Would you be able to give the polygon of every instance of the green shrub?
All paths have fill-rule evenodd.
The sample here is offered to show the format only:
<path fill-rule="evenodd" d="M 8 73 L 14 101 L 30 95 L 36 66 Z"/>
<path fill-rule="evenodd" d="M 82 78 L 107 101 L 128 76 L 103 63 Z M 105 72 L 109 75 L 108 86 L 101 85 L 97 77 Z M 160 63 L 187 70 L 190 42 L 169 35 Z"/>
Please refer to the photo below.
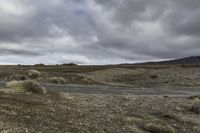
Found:
<path fill-rule="evenodd" d="M 53 78 L 49 78 L 49 81 L 54 84 L 66 84 L 66 79 L 65 79 L 62 77 L 51 77 Z"/>
<path fill-rule="evenodd" d="M 16 92 L 28 92 L 40 94 L 46 94 L 46 90 L 45 88 L 41 86 L 37 83 L 31 80 L 27 80 L 23 81 L 13 81 L 6 83 L 6 88 L 13 90 Z"/>
<path fill-rule="evenodd" d="M 145 125 L 144 129 L 150 132 L 155 133 L 175 133 L 175 129 L 170 126 L 166 125 L 166 126 L 156 123 L 149 123 Z"/>
<path fill-rule="evenodd" d="M 28 77 L 32 79 L 36 79 L 40 77 L 41 75 L 41 73 L 37 70 L 31 69 L 33 70 L 29 70 L 28 73 Z"/>

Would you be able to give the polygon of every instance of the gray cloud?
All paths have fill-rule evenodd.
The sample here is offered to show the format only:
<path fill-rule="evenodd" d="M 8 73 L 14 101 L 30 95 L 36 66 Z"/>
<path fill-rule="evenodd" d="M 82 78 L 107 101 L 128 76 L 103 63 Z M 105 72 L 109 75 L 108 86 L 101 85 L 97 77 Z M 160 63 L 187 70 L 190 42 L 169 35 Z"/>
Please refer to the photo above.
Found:
<path fill-rule="evenodd" d="M 37 0 L 33 1 L 29 0 L 2 0 L 0 7 L 0 51 L 1 55 L 0 60 L 1 63 L 47 63 L 52 64 L 68 62 L 74 62 L 82 64 L 103 64 L 132 62 L 176 58 L 194 55 L 198 55 L 200 51 L 200 2 L 197 0 L 170 0 L 166 1 L 156 0 L 126 0 L 124 1 L 110 0 L 45 0 L 41 1 Z"/>

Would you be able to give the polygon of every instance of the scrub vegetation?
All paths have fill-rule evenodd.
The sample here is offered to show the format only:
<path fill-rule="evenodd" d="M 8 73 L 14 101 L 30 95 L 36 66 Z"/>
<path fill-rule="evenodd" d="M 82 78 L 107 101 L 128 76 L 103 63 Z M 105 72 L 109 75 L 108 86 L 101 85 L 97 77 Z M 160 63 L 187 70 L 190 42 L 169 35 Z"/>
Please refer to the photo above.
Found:
<path fill-rule="evenodd" d="M 59 65 L 55 66 L 42 65 L 28 66 L 19 65 L 17 66 L 0 66 L 0 79 L 7 82 L 5 85 L 1 84 L 0 95 L 0 120 L 0 132 L 16 133 L 31 132 L 56 132 L 60 133 L 64 132 L 75 133 L 79 132 L 94 133 L 107 133 L 111 132 L 120 133 L 124 132 L 137 133 L 200 133 L 200 98 L 199 94 L 190 97 L 182 96 L 166 96 L 162 95 L 154 96 L 139 96 L 126 94 L 122 95 L 110 94 L 99 94 L 69 93 L 56 91 L 52 92 L 44 85 L 50 83 L 64 85 L 72 84 L 86 86 L 99 86 L 116 87 L 136 88 L 138 91 L 144 87 L 149 89 L 154 87 L 158 89 L 171 89 L 176 88 L 180 90 L 187 88 L 194 88 L 198 90 L 200 86 L 200 66 L 186 66 L 170 65 L 142 66 L 138 65 L 90 66 Z M 55 90 L 58 85 L 55 85 Z"/>

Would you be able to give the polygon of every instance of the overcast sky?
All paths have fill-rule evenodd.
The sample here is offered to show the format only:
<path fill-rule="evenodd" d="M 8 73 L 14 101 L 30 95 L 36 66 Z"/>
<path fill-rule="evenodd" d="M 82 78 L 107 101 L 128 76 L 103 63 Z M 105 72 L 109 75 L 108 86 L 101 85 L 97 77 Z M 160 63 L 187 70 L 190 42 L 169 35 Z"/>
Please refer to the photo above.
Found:
<path fill-rule="evenodd" d="M 141 61 L 145 61 L 176 58 L 196 55 L 200 55 L 200 0 L 0 0 L 0 64 L 27 64 L 44 63 L 51 64 L 72 62 L 82 64 L 100 64 L 123 63 L 129 63 Z"/>

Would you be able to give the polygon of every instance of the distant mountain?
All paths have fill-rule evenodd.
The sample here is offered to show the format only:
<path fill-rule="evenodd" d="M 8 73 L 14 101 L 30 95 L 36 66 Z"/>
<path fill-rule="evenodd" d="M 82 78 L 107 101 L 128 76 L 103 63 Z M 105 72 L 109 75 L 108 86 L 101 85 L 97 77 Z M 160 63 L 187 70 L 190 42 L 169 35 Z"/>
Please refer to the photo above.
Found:
<path fill-rule="evenodd" d="M 200 56 L 190 56 L 192 57 L 188 57 L 179 59 L 170 60 L 166 61 L 154 62 L 138 63 L 141 64 L 143 64 L 156 65 L 156 64 L 161 65 L 171 65 L 176 64 L 174 65 L 179 64 L 192 64 L 197 65 L 195 64 L 200 64 Z"/>

